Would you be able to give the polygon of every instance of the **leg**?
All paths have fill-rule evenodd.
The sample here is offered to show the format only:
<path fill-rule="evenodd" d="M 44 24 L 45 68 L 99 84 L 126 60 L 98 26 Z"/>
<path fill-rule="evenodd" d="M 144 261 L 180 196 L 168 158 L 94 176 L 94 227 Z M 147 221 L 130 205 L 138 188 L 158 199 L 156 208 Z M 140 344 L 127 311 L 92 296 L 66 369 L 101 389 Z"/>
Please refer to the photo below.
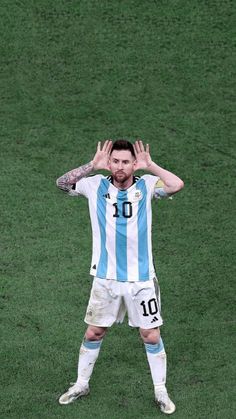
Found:
<path fill-rule="evenodd" d="M 116 320 L 120 305 L 120 298 L 117 297 L 114 289 L 112 294 L 110 291 L 110 281 L 97 278 L 95 278 L 92 287 L 85 318 L 85 321 L 88 325 L 83 341 L 81 345 L 78 363 L 78 374 L 76 383 L 64 394 L 60 397 L 59 402 L 61 404 L 68 404 L 80 397 L 89 393 L 89 381 L 92 374 L 95 363 L 98 357 L 102 342 L 102 340 L 105 335 L 107 328 L 111 326 Z"/>
<path fill-rule="evenodd" d="M 98 341 L 102 340 L 106 333 L 107 328 L 103 327 L 96 326 L 90 325 L 89 325 L 85 333 L 85 339 L 89 341 Z"/>
<path fill-rule="evenodd" d="M 99 354 L 102 342 L 103 336 L 104 338 L 106 332 L 106 328 L 95 326 L 89 325 L 86 331 L 84 339 L 81 346 L 80 351 L 78 365 L 78 372 L 77 383 L 83 385 L 88 385 L 91 376 L 93 371 L 94 366 Z"/>
<path fill-rule="evenodd" d="M 165 384 L 166 384 L 166 355 L 164 347 L 163 342 L 160 335 L 160 328 L 150 329 L 140 329 L 140 334 L 144 342 L 148 361 L 150 368 L 151 373 L 154 386 L 155 396 L 156 401 L 160 408 L 163 413 L 169 414 L 174 413 L 175 409 L 175 405 L 170 399 L 167 392 Z"/>
<path fill-rule="evenodd" d="M 166 380 L 166 355 L 163 343 L 160 334 L 160 328 L 148 329 L 140 329 L 140 334 L 144 342 L 148 360 L 151 372 L 153 383 L 155 387 L 165 388 Z"/>
<path fill-rule="evenodd" d="M 86 331 L 85 336 L 80 349 L 78 364 L 78 374 L 76 383 L 71 387 L 59 399 L 59 404 L 68 404 L 83 396 L 86 396 L 89 392 L 89 381 L 91 377 L 95 363 L 98 357 L 103 337 L 104 337 L 106 332 L 106 328 L 94 326 L 89 325 Z"/>

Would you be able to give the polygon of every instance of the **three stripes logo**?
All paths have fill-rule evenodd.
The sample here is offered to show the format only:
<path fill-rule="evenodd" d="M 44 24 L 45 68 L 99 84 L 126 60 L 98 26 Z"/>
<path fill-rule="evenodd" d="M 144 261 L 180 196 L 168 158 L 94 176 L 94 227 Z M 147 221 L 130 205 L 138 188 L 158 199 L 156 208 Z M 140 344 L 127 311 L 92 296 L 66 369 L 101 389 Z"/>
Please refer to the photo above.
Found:
<path fill-rule="evenodd" d="M 157 320 L 158 322 L 158 318 L 155 316 L 154 316 L 151 322 L 152 323 L 156 322 Z"/>

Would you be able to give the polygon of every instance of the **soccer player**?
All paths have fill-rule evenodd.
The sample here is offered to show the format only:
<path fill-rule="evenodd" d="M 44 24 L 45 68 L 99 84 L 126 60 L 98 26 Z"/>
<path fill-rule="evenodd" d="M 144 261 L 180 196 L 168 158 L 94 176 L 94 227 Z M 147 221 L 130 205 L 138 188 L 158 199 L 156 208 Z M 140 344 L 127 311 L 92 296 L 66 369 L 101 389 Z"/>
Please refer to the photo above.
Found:
<path fill-rule="evenodd" d="M 93 249 L 90 273 L 94 278 L 85 318 L 88 325 L 80 350 L 78 365 L 78 374 L 76 383 L 58 399 L 60 404 L 68 404 L 89 393 L 89 381 L 107 329 L 117 322 L 122 322 L 127 311 L 130 326 L 138 328 L 145 347 L 154 387 L 155 400 L 163 413 L 170 414 L 175 411 L 175 406 L 168 395 L 166 387 L 166 355 L 163 342 L 160 334 L 160 327 L 163 323 L 160 310 L 160 293 L 152 258 L 151 226 L 152 222 L 151 203 L 152 198 L 168 198 L 183 188 L 183 181 L 174 174 L 162 168 L 152 161 L 148 143 L 145 147 L 140 139 L 133 144 L 125 140 L 118 140 L 114 142 L 106 140 L 103 145 L 99 141 L 96 153 L 92 161 L 65 174 L 57 180 L 57 186 L 71 196 L 84 196 L 88 199 L 93 239 Z M 100 174 L 89 176 L 93 172 L 103 169 L 109 170 L 111 174 L 107 177 Z M 139 169 L 150 172 L 140 177 L 133 174 Z"/>

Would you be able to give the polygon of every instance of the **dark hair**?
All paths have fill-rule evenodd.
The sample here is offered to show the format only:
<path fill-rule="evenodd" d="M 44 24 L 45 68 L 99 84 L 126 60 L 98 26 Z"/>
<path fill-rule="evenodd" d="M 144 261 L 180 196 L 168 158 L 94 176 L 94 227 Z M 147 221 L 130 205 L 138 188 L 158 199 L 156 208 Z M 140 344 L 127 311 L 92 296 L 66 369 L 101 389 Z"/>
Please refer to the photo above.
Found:
<path fill-rule="evenodd" d="M 111 154 L 113 151 L 114 150 L 129 150 L 134 158 L 135 156 L 135 154 L 133 144 L 128 141 L 123 139 L 119 139 L 114 142 L 111 149 Z"/>

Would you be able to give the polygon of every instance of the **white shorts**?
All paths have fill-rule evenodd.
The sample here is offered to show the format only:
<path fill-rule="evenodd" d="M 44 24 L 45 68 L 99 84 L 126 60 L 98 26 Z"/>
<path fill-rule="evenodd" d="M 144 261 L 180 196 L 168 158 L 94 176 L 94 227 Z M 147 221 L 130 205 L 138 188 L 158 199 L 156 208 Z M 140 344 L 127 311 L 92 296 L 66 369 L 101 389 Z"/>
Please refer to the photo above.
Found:
<path fill-rule="evenodd" d="M 120 282 L 115 280 L 103 279 L 94 277 L 93 284 L 84 321 L 90 325 L 102 327 L 109 327 L 116 323 L 122 323 L 127 311 L 130 326 L 135 327 L 139 327 L 145 329 L 149 329 L 161 326 L 163 322 L 161 314 L 160 292 L 157 279 L 139 282 Z"/>

